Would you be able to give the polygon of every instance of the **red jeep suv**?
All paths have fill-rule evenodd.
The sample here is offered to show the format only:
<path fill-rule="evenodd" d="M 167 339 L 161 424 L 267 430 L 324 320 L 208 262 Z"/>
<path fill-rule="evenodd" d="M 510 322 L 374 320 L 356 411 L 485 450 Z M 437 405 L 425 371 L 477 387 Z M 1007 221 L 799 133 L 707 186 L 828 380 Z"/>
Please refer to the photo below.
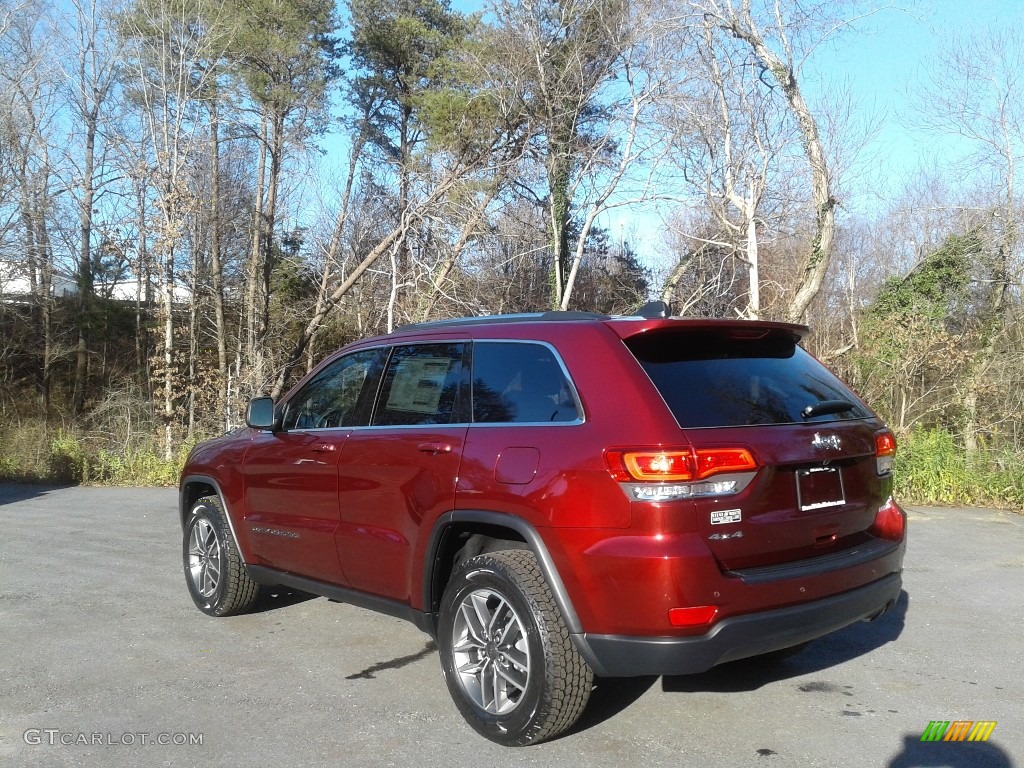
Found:
<path fill-rule="evenodd" d="M 700 673 L 719 663 L 791 647 L 883 612 L 899 598 L 906 515 L 891 498 L 895 439 L 878 417 L 838 379 L 798 345 L 807 328 L 784 323 L 674 318 L 662 304 L 631 318 L 567 312 L 469 318 L 420 324 L 347 346 L 325 360 L 278 403 L 259 397 L 248 406 L 247 427 L 196 447 L 179 480 L 184 569 L 191 597 L 204 613 L 221 617 L 250 609 L 265 585 L 283 585 L 407 618 L 436 639 L 447 687 L 466 720 L 484 736 L 505 745 L 525 745 L 555 736 L 574 724 L 589 698 L 594 677 Z"/>

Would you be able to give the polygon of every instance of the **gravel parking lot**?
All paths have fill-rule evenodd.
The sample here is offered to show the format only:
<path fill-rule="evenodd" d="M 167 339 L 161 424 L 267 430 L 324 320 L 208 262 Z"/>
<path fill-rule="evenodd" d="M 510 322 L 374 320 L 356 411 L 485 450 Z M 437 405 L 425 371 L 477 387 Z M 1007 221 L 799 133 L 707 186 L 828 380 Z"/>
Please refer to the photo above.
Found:
<path fill-rule="evenodd" d="M 258 613 L 229 619 L 210 619 L 194 608 L 184 585 L 174 489 L 51 488 L 0 484 L 0 765 L 21 766 L 406 766 L 749 766 L 1024 766 L 1024 663 L 1024 517 L 1011 513 L 931 508 L 912 511 L 903 598 L 896 612 L 817 641 L 791 659 L 739 661 L 693 677 L 600 681 L 582 722 L 565 738 L 515 751 L 482 740 L 461 720 L 444 687 L 436 654 L 427 637 L 405 622 L 320 598 L 285 592 L 267 601 Z M 932 720 L 997 721 L 992 737 L 985 743 L 922 743 L 919 737 Z"/>

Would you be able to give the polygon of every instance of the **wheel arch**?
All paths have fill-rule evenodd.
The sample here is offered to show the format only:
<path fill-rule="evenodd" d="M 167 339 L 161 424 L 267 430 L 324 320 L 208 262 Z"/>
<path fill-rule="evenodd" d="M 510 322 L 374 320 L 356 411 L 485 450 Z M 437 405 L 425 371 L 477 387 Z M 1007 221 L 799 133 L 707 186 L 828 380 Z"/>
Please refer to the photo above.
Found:
<path fill-rule="evenodd" d="M 243 563 L 249 562 L 243 543 L 234 524 L 234 517 L 217 480 L 207 475 L 194 474 L 183 477 L 179 486 L 179 510 L 180 522 L 183 532 L 188 521 L 189 516 L 194 505 L 200 498 L 207 496 L 216 496 L 220 502 Z"/>
<path fill-rule="evenodd" d="M 525 520 L 502 513 L 483 510 L 459 510 L 448 513 L 437 520 L 431 532 L 426 551 L 422 584 L 422 600 L 423 612 L 430 620 L 430 633 L 435 634 L 439 606 L 446 584 L 455 567 L 458 553 L 477 536 L 489 542 L 499 541 L 511 543 L 513 547 L 494 547 L 482 542 L 482 548 L 469 554 L 508 548 L 528 549 L 535 555 L 571 634 L 577 634 L 583 631 L 576 611 L 545 543 L 535 528 Z"/>

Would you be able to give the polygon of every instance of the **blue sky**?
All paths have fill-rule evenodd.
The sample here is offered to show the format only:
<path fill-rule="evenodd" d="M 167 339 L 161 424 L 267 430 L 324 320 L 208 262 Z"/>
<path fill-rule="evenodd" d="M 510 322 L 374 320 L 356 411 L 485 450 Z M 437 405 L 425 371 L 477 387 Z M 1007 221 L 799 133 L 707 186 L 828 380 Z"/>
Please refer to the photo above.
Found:
<path fill-rule="evenodd" d="M 811 74 L 824 83 L 846 81 L 850 87 L 857 109 L 864 115 L 875 113 L 881 120 L 881 129 L 868 151 L 884 164 L 879 182 L 884 185 L 883 194 L 898 192 L 904 179 L 923 163 L 940 157 L 953 158 L 963 154 L 966 148 L 949 138 L 915 131 L 907 124 L 913 110 L 911 99 L 926 70 L 942 54 L 942 41 L 952 34 L 967 35 L 1024 21 L 1024 0 L 916 0 L 882 10 L 858 23 L 855 31 L 848 32 L 833 45 L 822 48 L 816 54 Z M 870 207 L 870 202 L 862 201 L 859 208 Z"/>
<path fill-rule="evenodd" d="M 913 92 L 929 66 L 941 55 L 943 40 L 953 33 L 965 35 L 1024 21 L 1024 0 L 895 0 L 889 6 L 878 0 L 878 11 L 856 22 L 855 26 L 817 49 L 802 74 L 802 86 L 812 105 L 823 89 L 848 88 L 853 98 L 855 116 L 863 120 L 873 117 L 880 122 L 879 131 L 862 152 L 860 166 L 843 184 L 842 213 L 870 215 L 898 196 L 918 167 L 940 158 L 953 158 L 965 154 L 965 146 L 948 137 L 917 132 L 908 123 L 913 110 Z M 644 250 L 658 250 L 663 226 L 651 208 L 644 211 L 618 209 L 601 218 L 604 226 L 633 238 Z M 465 13 L 485 9 L 483 0 L 453 0 L 452 6 Z M 872 1 L 863 0 L 862 8 Z"/>

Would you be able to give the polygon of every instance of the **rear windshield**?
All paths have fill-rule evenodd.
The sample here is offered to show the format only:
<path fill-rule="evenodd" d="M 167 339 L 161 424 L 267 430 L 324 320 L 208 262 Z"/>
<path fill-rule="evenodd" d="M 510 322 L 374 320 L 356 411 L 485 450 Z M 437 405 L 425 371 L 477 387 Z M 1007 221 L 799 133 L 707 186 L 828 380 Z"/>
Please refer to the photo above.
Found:
<path fill-rule="evenodd" d="M 667 331 L 655 332 L 627 340 L 627 344 L 657 388 L 682 428 L 697 428 L 818 422 L 867 418 L 872 415 L 842 382 L 796 344 L 792 337 L 784 333 L 768 333 L 759 338 L 746 337 L 757 333 L 744 329 L 693 332 Z"/>

